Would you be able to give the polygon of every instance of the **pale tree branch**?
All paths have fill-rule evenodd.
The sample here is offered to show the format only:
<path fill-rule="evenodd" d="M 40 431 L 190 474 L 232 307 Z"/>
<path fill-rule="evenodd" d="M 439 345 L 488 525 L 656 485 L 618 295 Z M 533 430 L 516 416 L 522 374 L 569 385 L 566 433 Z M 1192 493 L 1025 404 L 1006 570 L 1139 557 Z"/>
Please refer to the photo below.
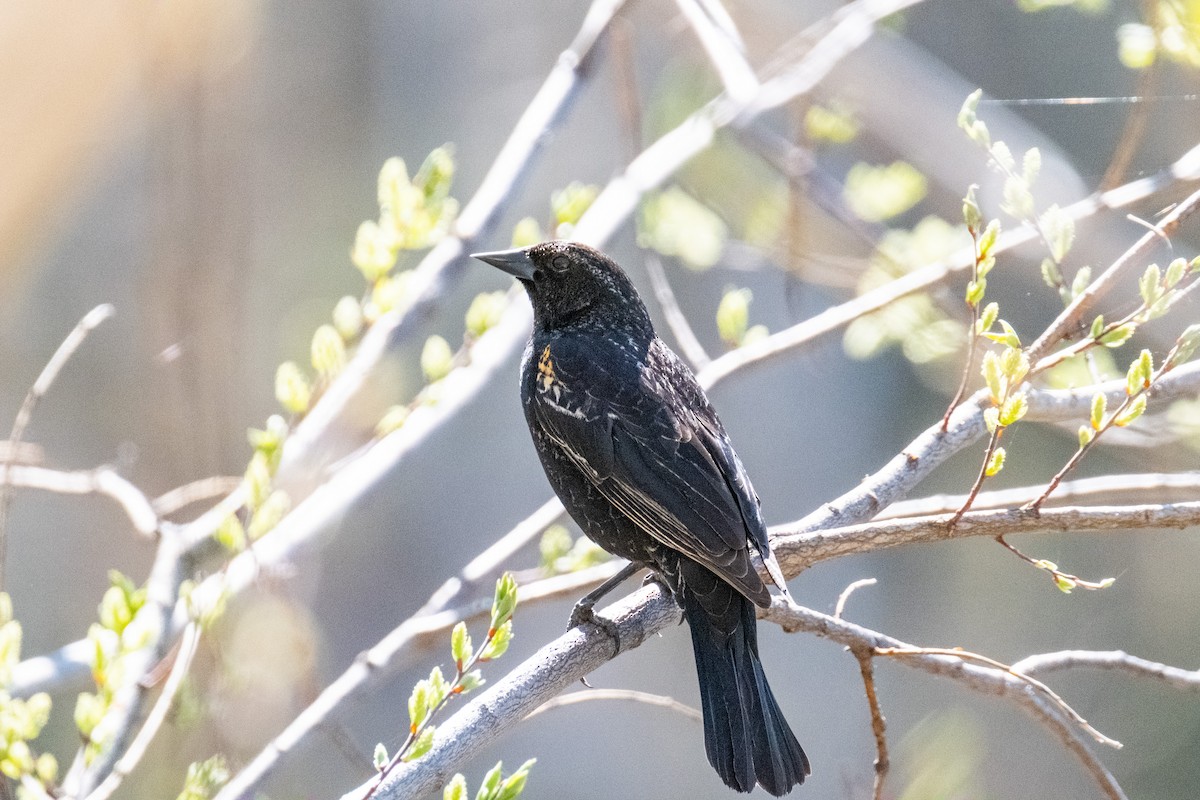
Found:
<path fill-rule="evenodd" d="M 134 531 L 144 538 L 153 539 L 159 531 L 159 518 L 153 504 L 142 491 L 107 466 L 90 470 L 64 471 L 37 466 L 26 466 L 16 465 L 0 467 L 0 486 L 41 490 L 59 494 L 80 495 L 98 494 L 109 497 L 119 505 L 129 519 Z"/>
<path fill-rule="evenodd" d="M 879 521 L 815 531 L 803 527 L 779 526 L 771 529 L 772 546 L 786 574 L 791 577 L 815 563 L 854 554 L 859 554 L 902 545 L 936 542 L 975 536 L 995 537 L 1000 534 L 1041 533 L 1122 532 L 1144 529 L 1182 529 L 1200 524 L 1200 501 L 1175 503 L 1116 506 L 1078 506 L 1044 509 L 1038 513 L 1018 509 L 974 510 L 966 513 L 952 526 L 953 513 Z"/>
<path fill-rule="evenodd" d="M 1085 667 L 1106 670 L 1127 672 L 1135 676 L 1161 681 L 1174 689 L 1195 692 L 1200 691 L 1200 670 L 1187 670 L 1137 657 L 1122 651 L 1093 651 L 1070 650 L 1029 656 L 1013 664 L 1012 669 L 1028 675 L 1043 674 Z"/>
<path fill-rule="evenodd" d="M 91 331 L 113 315 L 115 309 L 107 303 L 95 307 L 82 318 L 62 342 L 46 364 L 27 393 L 16 415 L 7 443 L 4 466 L 6 471 L 12 467 L 20 450 L 21 440 L 39 401 L 50 389 L 62 368 L 83 342 Z M 11 493 L 7 483 L 0 487 L 0 592 L 5 587 L 5 567 L 7 559 L 7 544 L 6 525 Z"/>
<path fill-rule="evenodd" d="M 128 748 L 102 782 L 87 796 L 86 800 L 108 800 L 124 780 L 141 761 L 154 737 L 166 720 L 169 711 L 182 686 L 197 650 L 202 632 L 199 623 L 193 622 L 184 629 L 171 669 L 163 689 L 141 728 Z"/>
<path fill-rule="evenodd" d="M 1060 504 L 1073 500 L 1114 495 L 1143 497 L 1147 501 L 1162 501 L 1169 495 L 1185 492 L 1193 496 L 1200 491 L 1200 472 L 1177 473 L 1133 473 L 1109 475 L 1062 482 L 1053 497 Z M 965 495 L 938 494 L 918 499 L 901 501 L 893 504 L 875 517 L 874 521 L 951 513 L 962 507 L 966 499 Z M 981 492 L 971 507 L 977 510 L 1020 506 L 1043 490 L 1042 485 Z"/>
<path fill-rule="evenodd" d="M 700 711 L 671 697 L 633 690 L 589 688 L 585 690 L 559 695 L 550 699 L 528 715 L 525 722 L 549 711 L 595 701 L 626 701 L 666 709 L 698 722 L 703 719 Z"/>
<path fill-rule="evenodd" d="M 249 800 L 257 795 L 263 782 L 281 765 L 282 759 L 324 726 L 329 725 L 337 712 L 343 709 L 346 701 L 367 691 L 400 667 L 400 655 L 412 656 L 415 647 L 447 643 L 448 632 L 459 621 L 471 621 L 486 618 L 491 606 L 491 598 L 482 598 L 461 607 L 422 611 L 406 620 L 374 646 L 357 657 L 352 665 L 322 691 L 318 698 L 303 711 L 221 790 L 216 800 Z M 576 596 L 615 574 L 623 564 L 610 562 L 585 570 L 535 581 L 519 586 L 519 603 L 524 607 L 538 602 Z M 430 608 L 438 596 L 436 592 L 424 608 Z"/>

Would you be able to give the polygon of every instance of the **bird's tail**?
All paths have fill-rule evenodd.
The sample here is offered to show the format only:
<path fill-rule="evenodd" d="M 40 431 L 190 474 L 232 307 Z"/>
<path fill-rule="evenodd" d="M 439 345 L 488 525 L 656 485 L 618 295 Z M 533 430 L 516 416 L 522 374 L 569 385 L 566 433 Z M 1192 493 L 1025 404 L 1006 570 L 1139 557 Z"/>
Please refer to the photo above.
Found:
<path fill-rule="evenodd" d="M 680 598 L 692 636 L 702 704 L 706 750 L 709 761 L 728 786 L 740 792 L 750 792 L 756 783 L 775 796 L 783 796 L 810 773 L 809 761 L 786 722 L 768 684 L 758 656 L 754 604 L 713 573 L 695 563 L 682 568 L 683 588 Z"/>

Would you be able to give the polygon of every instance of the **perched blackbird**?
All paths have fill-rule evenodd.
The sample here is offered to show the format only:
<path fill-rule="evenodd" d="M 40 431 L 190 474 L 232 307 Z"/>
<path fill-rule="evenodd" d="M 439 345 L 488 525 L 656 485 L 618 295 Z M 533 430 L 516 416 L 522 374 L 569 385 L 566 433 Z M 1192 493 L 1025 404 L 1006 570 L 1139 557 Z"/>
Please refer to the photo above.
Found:
<path fill-rule="evenodd" d="M 784 579 L 771 552 L 757 497 L 721 423 L 691 371 L 656 335 L 647 311 L 625 273 L 607 256 L 583 244 L 552 241 L 524 249 L 478 254 L 473 256 L 516 277 L 527 291 L 534 311 L 534 330 L 524 355 L 520 385 L 523 407 L 537 453 L 551 485 L 585 534 L 607 551 L 658 572 L 681 606 L 691 631 L 699 681 L 708 759 L 727 785 L 746 793 L 757 784 L 778 797 L 809 775 L 809 761 L 786 722 L 765 677 L 757 650 L 755 606 L 768 607 L 771 597 L 755 566 L 763 563 L 777 588 L 786 593 Z M 598 591 L 582 601 L 571 621 L 607 622 L 590 616 Z"/>

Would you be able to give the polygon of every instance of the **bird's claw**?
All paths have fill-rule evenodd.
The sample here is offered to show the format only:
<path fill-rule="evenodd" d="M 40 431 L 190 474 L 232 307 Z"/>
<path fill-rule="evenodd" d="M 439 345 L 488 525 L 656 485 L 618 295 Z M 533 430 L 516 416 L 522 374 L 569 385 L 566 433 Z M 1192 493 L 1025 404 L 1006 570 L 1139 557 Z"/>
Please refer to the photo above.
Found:
<path fill-rule="evenodd" d="M 591 603 L 580 601 L 574 608 L 570 616 L 567 631 L 588 624 L 596 626 L 606 633 L 616 643 L 618 653 L 620 650 L 620 642 L 619 629 L 616 623 L 609 619 L 596 614 Z"/>

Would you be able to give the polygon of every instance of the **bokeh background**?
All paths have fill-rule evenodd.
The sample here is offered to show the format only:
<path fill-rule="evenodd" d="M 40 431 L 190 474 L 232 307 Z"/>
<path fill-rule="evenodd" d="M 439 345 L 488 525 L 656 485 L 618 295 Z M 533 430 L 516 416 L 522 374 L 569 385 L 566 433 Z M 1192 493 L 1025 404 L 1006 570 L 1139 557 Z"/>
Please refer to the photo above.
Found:
<path fill-rule="evenodd" d="M 277 411 L 272 376 L 281 360 L 307 361 L 309 338 L 340 296 L 362 291 L 348 253 L 360 221 L 376 216 L 375 179 L 384 159 L 399 155 L 414 167 L 434 147 L 454 143 L 456 197 L 468 198 L 587 10 L 584 2 L 210 2 L 6 3 L 0 15 L 0 419 L 12 419 L 38 371 L 76 321 L 97 303 L 114 303 L 117 315 L 89 338 L 38 408 L 27 436 L 50 467 L 113 465 L 151 497 L 199 477 L 240 474 L 250 453 L 244 432 Z M 728 286 L 752 289 L 751 321 L 776 331 L 852 294 L 883 225 L 846 225 L 827 210 L 839 196 L 812 197 L 843 178 L 853 163 L 907 161 L 927 177 L 927 198 L 887 226 L 909 228 L 931 213 L 956 223 L 965 186 L 982 182 L 985 212 L 998 215 L 996 179 L 954 123 L 962 99 L 977 86 L 994 98 L 1156 95 L 1126 179 L 1161 169 L 1197 143 L 1200 71 L 1163 56 L 1151 82 L 1119 59 L 1119 26 L 1154 21 L 1159 3 L 1117 1 L 1028 13 L 1009 0 L 939 1 L 915 6 L 837 68 L 816 98 L 849 109 L 862 127 L 854 143 L 816 149 L 818 179 L 795 188 L 729 137 L 679 175 L 679 184 L 725 219 L 732 237 L 719 264 L 701 271 L 667 258 L 667 273 L 704 346 L 721 353 L 713 312 Z M 174 797 L 186 763 L 220 751 L 241 765 L 360 653 L 413 611 L 449 575 L 550 496 L 519 414 L 515 354 L 502 375 L 327 532 L 321 552 L 236 600 L 205 648 L 182 711 L 119 796 Z M 1082 575 L 1119 577 L 1109 591 L 1066 595 L 988 540 L 916 547 L 822 564 L 791 584 L 797 601 L 828 612 L 849 581 L 877 577 L 849 603 L 852 620 L 918 644 L 965 647 L 1006 661 L 1061 648 L 1118 649 L 1189 668 L 1197 665 L 1196 531 L 1029 539 L 1027 548 Z M 941 414 L 962 358 L 915 366 L 900 347 L 855 361 L 837 334 L 722 384 L 713 396 L 773 524 L 798 518 L 876 469 Z M 1009 705 L 885 662 L 877 673 L 893 749 L 888 796 L 908 798 L 1093 797 L 1088 777 L 1044 730 Z M 719 88 L 674 2 L 629 3 L 590 80 L 483 249 L 503 248 L 520 217 L 548 218 L 550 192 L 573 181 L 603 184 L 625 165 L 634 146 L 621 106 L 633 76 L 645 144 Z M 526 797 L 728 797 L 704 761 L 701 725 L 658 708 L 591 702 L 541 716 L 491 744 L 465 769 L 472 787 L 493 763 L 539 757 Z M 107 500 L 16 492 L 8 524 L 7 583 L 32 656 L 83 636 L 114 567 L 142 581 L 153 553 Z M 762 653 L 774 688 L 817 772 L 797 795 L 816 799 L 869 797 L 874 749 L 856 662 L 835 645 L 761 626 Z M 1199 781 L 1200 706 L 1194 696 L 1120 676 L 1080 672 L 1057 676 L 1053 685 L 1092 723 L 1127 746 L 1101 755 L 1133 798 L 1188 798 Z M 1039 145 L 1045 162 L 1038 203 L 1076 200 L 1099 186 L 1133 106 L 1113 104 L 1026 107 L 985 103 L 979 113 L 1014 150 Z M 342 729 L 296 752 L 266 789 L 268 797 L 334 797 L 366 777 L 372 744 L 399 741 L 409 688 L 449 651 L 415 655 L 411 669 L 341 714 Z M 380 405 L 406 401 L 423 384 L 417 360 L 425 335 L 461 341 L 462 315 L 476 292 L 505 288 L 504 278 L 481 266 L 464 270 L 413 340 L 399 345 L 376 385 Z M 680 628 L 600 669 L 591 683 L 666 694 L 696 705 L 690 641 Z M 838 4 L 742 0 L 728 4 L 754 64 Z M 1033 335 L 1052 317 L 1059 301 L 1041 286 L 1034 249 L 1005 259 L 992 282 L 1008 319 Z M 1018 486 L 1046 480 L 1074 448 L 1070 431 L 1015 430 L 1004 482 Z M 1083 473 L 1196 468 L 1197 452 L 1185 445 L 1133 439 L 1086 462 Z M 1081 226 L 1073 263 L 1104 266 L 1143 231 L 1137 223 L 1111 213 Z M 493 679 L 562 630 L 569 602 L 520 610 L 512 652 L 486 671 Z M 78 741 L 70 726 L 74 693 L 62 690 L 41 747 L 68 762 Z M 927 493 L 965 491 L 977 468 L 975 452 L 955 460 L 924 487 Z M 644 291 L 649 289 L 631 224 L 609 246 Z M 794 139 L 805 108 L 787 108 L 766 118 L 767 127 Z M 1147 333 L 1161 353 L 1195 303 Z M 1173 242 L 1176 255 L 1194 256 L 1200 235 L 1194 224 Z M 1149 220 L 1179 192 L 1131 210 Z M 957 313 L 958 286 L 939 301 Z M 532 548 L 514 566 L 536 565 Z"/>

